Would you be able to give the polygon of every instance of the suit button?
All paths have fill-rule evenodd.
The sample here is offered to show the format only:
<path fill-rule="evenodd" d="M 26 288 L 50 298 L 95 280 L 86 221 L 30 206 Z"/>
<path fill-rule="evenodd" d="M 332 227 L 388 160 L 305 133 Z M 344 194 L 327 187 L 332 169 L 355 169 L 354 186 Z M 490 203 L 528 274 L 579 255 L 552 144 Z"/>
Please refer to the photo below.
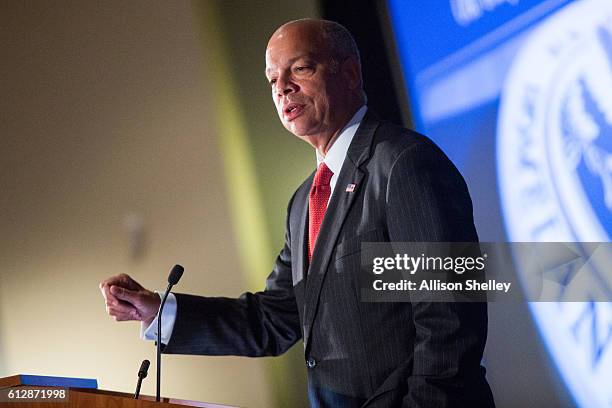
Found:
<path fill-rule="evenodd" d="M 315 359 L 311 357 L 306 360 L 306 366 L 311 369 L 315 367 L 316 365 L 317 364 Z"/>

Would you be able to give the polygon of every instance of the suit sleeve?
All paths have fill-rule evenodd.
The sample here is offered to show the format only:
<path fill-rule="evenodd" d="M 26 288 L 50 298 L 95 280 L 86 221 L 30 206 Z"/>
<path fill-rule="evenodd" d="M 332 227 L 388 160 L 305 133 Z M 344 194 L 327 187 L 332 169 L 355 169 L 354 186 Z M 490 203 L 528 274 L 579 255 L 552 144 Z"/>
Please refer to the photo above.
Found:
<path fill-rule="evenodd" d="M 424 302 L 412 297 L 411 306 L 416 335 L 414 346 L 412 374 L 406 379 L 408 393 L 404 396 L 403 407 L 442 407 L 489 406 L 490 391 L 484 378 L 484 369 L 480 364 L 486 340 L 487 322 L 486 303 L 458 303 Z M 450 160 L 431 142 L 425 139 L 400 153 L 394 164 L 389 177 L 386 199 L 389 234 L 392 242 L 476 242 L 478 238 L 473 224 L 471 200 L 464 180 Z"/>
<path fill-rule="evenodd" d="M 282 354 L 302 337 L 297 306 L 293 291 L 291 265 L 289 217 L 287 217 L 285 244 L 275 262 L 272 272 L 268 277 L 264 291 L 253 293 L 244 293 L 239 298 L 207 297 L 177 294 L 177 317 L 170 341 L 164 349 L 164 353 L 179 354 L 256 356 L 273 356 Z"/>

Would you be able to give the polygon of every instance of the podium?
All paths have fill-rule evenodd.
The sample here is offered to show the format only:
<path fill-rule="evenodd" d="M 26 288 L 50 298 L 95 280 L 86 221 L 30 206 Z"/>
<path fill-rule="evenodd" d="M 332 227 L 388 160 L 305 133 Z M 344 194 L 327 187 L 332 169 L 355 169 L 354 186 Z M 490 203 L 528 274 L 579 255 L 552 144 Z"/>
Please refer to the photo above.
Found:
<path fill-rule="evenodd" d="M 133 394 L 101 390 L 94 388 L 81 388 L 77 386 L 61 386 L 35 385 L 36 381 L 32 382 L 29 378 L 37 376 L 15 375 L 8 377 L 0 378 L 0 407 L 15 408 L 61 408 L 65 407 L 76 408 L 103 408 L 107 407 L 120 408 L 178 408 L 193 407 L 216 408 L 236 408 L 231 406 L 218 404 L 167 398 L 163 398 L 161 402 L 155 402 L 155 397 L 142 395 L 137 400 L 133 399 Z M 51 379 L 55 377 L 37 377 Z M 44 384 L 44 381 L 37 384 Z"/>

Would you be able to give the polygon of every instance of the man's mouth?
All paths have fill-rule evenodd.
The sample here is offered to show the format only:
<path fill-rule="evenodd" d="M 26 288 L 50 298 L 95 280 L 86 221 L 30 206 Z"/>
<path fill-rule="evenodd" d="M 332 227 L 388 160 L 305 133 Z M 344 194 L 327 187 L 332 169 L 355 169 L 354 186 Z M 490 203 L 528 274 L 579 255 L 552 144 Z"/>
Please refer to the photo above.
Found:
<path fill-rule="evenodd" d="M 296 103 L 291 103 L 284 107 L 283 114 L 284 116 L 287 121 L 291 121 L 293 120 L 302 113 L 304 109 L 304 105 L 303 105 Z"/>

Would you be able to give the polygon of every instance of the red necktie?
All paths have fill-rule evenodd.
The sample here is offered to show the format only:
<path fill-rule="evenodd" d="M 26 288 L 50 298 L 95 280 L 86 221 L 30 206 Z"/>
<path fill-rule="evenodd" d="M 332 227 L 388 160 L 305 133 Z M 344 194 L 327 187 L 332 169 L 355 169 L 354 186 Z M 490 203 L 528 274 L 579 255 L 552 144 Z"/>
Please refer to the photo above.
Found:
<path fill-rule="evenodd" d="M 319 166 L 314 178 L 309 197 L 309 232 L 308 251 L 309 261 L 311 260 L 313 251 L 315 246 L 319 231 L 324 218 L 328 202 L 331 192 L 330 181 L 333 174 L 323 161 Z"/>

